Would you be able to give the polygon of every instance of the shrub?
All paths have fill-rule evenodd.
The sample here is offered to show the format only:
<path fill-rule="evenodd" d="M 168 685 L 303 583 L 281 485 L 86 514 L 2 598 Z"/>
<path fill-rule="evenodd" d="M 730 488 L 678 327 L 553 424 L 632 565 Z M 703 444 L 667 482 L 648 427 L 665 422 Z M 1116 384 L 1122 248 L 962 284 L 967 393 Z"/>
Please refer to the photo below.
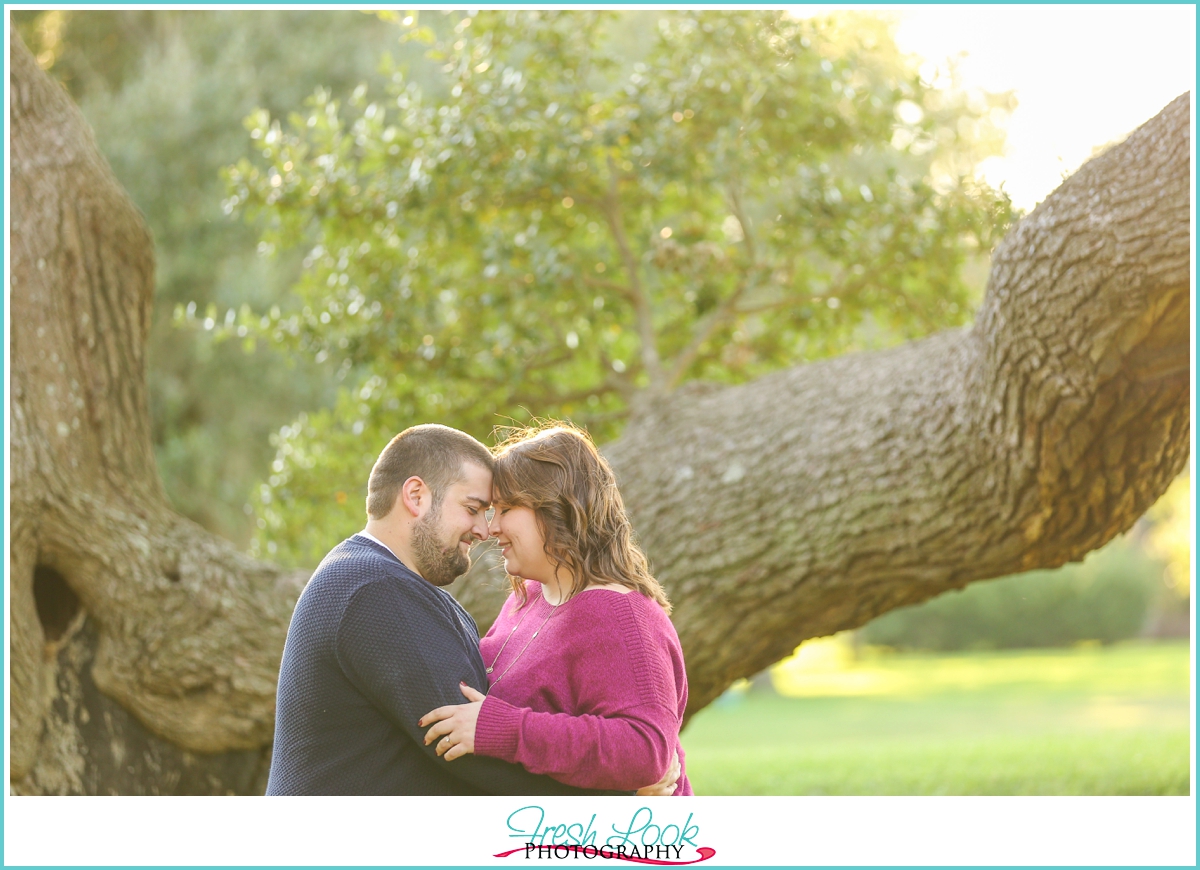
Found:
<path fill-rule="evenodd" d="M 1059 646 L 1089 640 L 1109 643 L 1139 634 L 1152 604 L 1163 594 L 1163 566 L 1123 538 L 1088 556 L 1084 561 L 1055 570 L 1037 571 L 979 583 L 944 594 L 926 602 L 887 613 L 861 628 L 859 640 L 867 644 L 934 651 Z"/>

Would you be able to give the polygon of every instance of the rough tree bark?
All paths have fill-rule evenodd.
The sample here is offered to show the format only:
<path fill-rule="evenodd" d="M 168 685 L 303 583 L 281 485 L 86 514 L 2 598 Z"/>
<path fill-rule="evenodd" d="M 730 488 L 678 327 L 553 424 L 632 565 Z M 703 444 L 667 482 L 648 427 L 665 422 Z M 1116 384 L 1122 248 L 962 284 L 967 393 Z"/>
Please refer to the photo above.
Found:
<path fill-rule="evenodd" d="M 78 110 L 14 35 L 11 45 L 11 420 L 10 567 L 11 781 L 14 791 L 65 793 L 121 791 L 255 791 L 265 747 L 273 733 L 274 685 L 290 610 L 306 576 L 252 561 L 172 511 L 163 493 L 152 453 L 147 412 L 144 349 L 153 292 L 154 264 L 150 237 L 140 215 L 113 177 Z"/>
<path fill-rule="evenodd" d="M 693 712 L 735 679 L 757 672 L 808 638 L 859 625 L 877 614 L 980 579 L 1076 560 L 1132 525 L 1186 462 L 1189 432 L 1189 99 L 1185 94 L 1123 143 L 1087 164 L 1012 232 L 996 252 L 987 297 L 973 329 L 947 332 L 888 352 L 850 356 L 784 371 L 746 386 L 715 390 L 688 386 L 632 423 L 621 440 L 605 449 L 618 473 L 639 535 L 671 597 L 689 668 Z M 261 791 L 273 721 L 274 683 L 290 610 L 307 575 L 255 562 L 171 511 L 162 491 L 150 446 L 143 351 L 153 288 L 152 240 L 100 155 L 81 115 L 14 36 L 11 54 L 11 559 L 10 564 L 11 784 L 16 793 L 219 793 Z M 484 625 L 499 606 L 496 591 L 477 570 L 456 589 Z"/>

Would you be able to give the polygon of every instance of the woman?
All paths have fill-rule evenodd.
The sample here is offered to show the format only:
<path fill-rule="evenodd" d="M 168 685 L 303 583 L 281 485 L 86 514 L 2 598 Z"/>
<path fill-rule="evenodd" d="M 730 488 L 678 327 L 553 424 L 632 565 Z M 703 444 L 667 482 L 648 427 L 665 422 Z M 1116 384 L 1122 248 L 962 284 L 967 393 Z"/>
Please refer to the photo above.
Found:
<path fill-rule="evenodd" d="M 688 693 L 680 643 L 668 616 L 670 605 L 634 539 L 612 471 L 584 431 L 559 423 L 523 431 L 499 446 L 493 481 L 493 514 L 489 530 L 500 546 L 513 591 L 480 646 L 490 683 L 487 697 L 464 687 L 472 703 L 439 708 L 422 718 L 421 727 L 436 723 L 425 736 L 447 760 L 472 752 L 522 764 L 528 769 L 582 788 L 632 790 L 660 780 L 640 793 L 669 794 L 673 754 L 682 766 L 684 754 L 678 736 Z M 693 794 L 685 770 L 681 770 L 673 794 Z"/>

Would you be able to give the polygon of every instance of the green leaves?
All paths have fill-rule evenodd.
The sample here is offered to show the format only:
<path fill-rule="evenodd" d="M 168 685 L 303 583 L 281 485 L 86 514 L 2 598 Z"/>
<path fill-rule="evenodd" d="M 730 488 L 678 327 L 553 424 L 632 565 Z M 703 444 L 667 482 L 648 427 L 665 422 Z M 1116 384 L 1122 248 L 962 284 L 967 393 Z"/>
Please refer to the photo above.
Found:
<path fill-rule="evenodd" d="M 468 18 L 452 13 L 432 25 L 443 34 L 428 53 L 443 79 L 423 89 L 390 65 L 391 84 L 382 95 L 360 89 L 342 106 L 320 91 L 286 125 L 259 111 L 246 121 L 262 157 L 227 169 L 230 208 L 260 223 L 264 244 L 308 249 L 294 311 L 239 323 L 283 344 L 342 364 L 353 390 L 377 382 L 361 434 L 378 429 L 372 451 L 405 425 L 435 419 L 486 437 L 494 424 L 531 415 L 572 417 L 602 441 L 617 436 L 635 392 L 662 393 L 693 377 L 732 383 L 851 347 L 879 346 L 966 321 L 979 292 L 962 279 L 964 263 L 985 255 L 1011 218 L 1008 199 L 971 178 L 971 167 L 998 147 L 1001 99 L 932 90 L 894 46 L 886 24 L 860 14 L 805 21 L 779 12 L 491 12 Z M 295 482 L 335 471 L 322 459 L 268 489 L 274 503 L 314 497 Z M 342 424 L 326 414 L 289 440 L 332 438 Z M 291 521 L 279 520 L 271 540 L 288 539 Z M 406 14 L 400 25 L 411 33 L 417 18 Z"/>

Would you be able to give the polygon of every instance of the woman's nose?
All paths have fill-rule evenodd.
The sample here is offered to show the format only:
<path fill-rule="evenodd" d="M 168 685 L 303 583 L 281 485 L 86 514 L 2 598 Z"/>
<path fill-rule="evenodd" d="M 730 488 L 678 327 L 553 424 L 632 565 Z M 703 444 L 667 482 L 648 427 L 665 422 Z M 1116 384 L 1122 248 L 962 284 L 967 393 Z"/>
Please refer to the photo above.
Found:
<path fill-rule="evenodd" d="M 487 522 L 488 534 L 492 537 L 498 536 L 498 528 L 499 516 L 497 511 Z"/>

